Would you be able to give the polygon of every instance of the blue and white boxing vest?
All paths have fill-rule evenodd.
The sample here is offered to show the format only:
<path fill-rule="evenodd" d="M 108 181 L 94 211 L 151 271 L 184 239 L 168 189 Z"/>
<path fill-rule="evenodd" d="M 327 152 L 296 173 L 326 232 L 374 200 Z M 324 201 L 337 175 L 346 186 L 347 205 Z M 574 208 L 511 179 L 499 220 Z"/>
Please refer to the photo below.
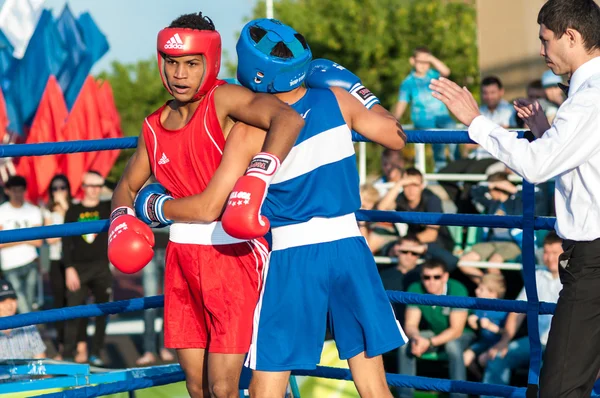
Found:
<path fill-rule="evenodd" d="M 293 148 L 272 181 L 262 208 L 262 214 L 269 218 L 272 228 L 305 222 L 315 217 L 324 218 L 333 218 L 353 213 L 360 208 L 359 180 L 354 147 L 350 128 L 346 124 L 335 96 L 330 90 L 320 89 L 308 89 L 304 97 L 291 106 L 305 119 L 305 124 Z"/>

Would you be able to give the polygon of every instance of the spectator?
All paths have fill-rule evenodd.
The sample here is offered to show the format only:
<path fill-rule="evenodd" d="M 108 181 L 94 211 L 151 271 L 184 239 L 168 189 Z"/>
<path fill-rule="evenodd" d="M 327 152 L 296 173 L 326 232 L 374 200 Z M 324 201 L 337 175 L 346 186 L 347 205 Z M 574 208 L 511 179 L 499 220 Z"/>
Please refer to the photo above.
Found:
<path fill-rule="evenodd" d="M 511 313 L 507 316 L 505 325 L 499 342 L 479 357 L 480 364 L 487 365 L 482 382 L 495 384 L 506 385 L 510 384 L 511 370 L 528 365 L 530 357 L 530 350 L 529 337 L 525 336 L 517 339 L 513 339 L 526 316 L 520 313 Z M 559 276 L 559 256 L 562 252 L 562 240 L 553 230 L 545 237 L 543 248 L 544 252 L 543 257 L 544 266 L 536 270 L 536 283 L 538 299 L 545 302 L 557 303 L 562 286 Z M 538 320 L 540 339 L 543 351 L 545 349 L 552 319 L 552 315 L 539 315 Z M 516 300 L 528 300 L 524 287 Z"/>
<path fill-rule="evenodd" d="M 420 275 L 421 271 L 419 263 L 422 261 L 426 251 L 426 245 L 421 244 L 414 235 L 408 235 L 398 239 L 398 240 L 390 249 L 388 255 L 397 259 L 397 264 L 385 268 L 380 271 L 380 276 L 386 290 L 407 291 L 411 284 L 420 280 Z M 393 304 L 394 309 L 397 319 L 404 325 L 404 315 L 406 306 L 403 304 Z"/>
<path fill-rule="evenodd" d="M 413 68 L 410 73 L 403 81 L 400 87 L 398 100 L 393 111 L 395 117 L 400 120 L 409 103 L 411 107 L 411 119 L 415 129 L 453 128 L 456 124 L 444 104 L 432 96 L 429 86 L 431 79 L 450 76 L 451 71 L 443 62 L 438 59 L 425 47 L 415 48 L 413 56 L 408 60 Z M 446 162 L 445 150 L 447 145 L 450 151 L 450 159 L 454 160 L 458 148 L 456 144 L 432 144 L 436 171 L 445 166 Z"/>
<path fill-rule="evenodd" d="M 0 331 L 0 360 L 15 359 L 36 359 L 45 358 L 46 347 L 35 325 L 28 326 Z M 6 280 L 0 279 L 0 318 L 16 315 L 19 298 L 11 283 Z"/>
<path fill-rule="evenodd" d="M 389 184 L 395 184 L 403 178 L 405 172 L 404 168 L 405 164 L 405 160 L 401 152 L 402 151 L 392 150 L 385 148 L 382 153 L 381 158 L 381 163 L 382 177 L 373 182 L 373 186 L 377 189 L 380 199 L 389 191 Z M 396 240 L 400 234 L 397 229 L 395 224 L 390 222 L 377 222 L 370 225 L 370 238 L 368 241 L 370 249 L 374 253 L 379 253 L 382 248 L 387 244 Z"/>
<path fill-rule="evenodd" d="M 419 212 L 434 212 L 441 213 L 443 212 L 441 200 L 432 192 L 425 188 L 423 177 L 420 171 L 415 168 L 410 168 L 406 170 L 405 177 L 394 185 L 380 202 L 378 206 L 378 210 L 389 210 Z M 416 235 L 420 242 L 428 244 L 428 250 L 433 250 L 439 248 L 447 251 L 451 253 L 454 247 L 454 242 L 447 226 L 428 225 L 410 224 L 407 230 L 407 234 L 412 234 Z"/>
<path fill-rule="evenodd" d="M 490 175 L 496 172 L 507 170 L 505 165 L 496 159 L 492 158 L 489 153 L 476 144 L 465 144 L 466 147 L 471 150 L 465 159 L 460 159 L 452 162 L 438 172 L 442 174 L 483 174 Z M 474 214 L 478 212 L 471 202 L 471 190 L 475 183 L 467 181 L 463 181 L 459 178 L 453 181 L 448 180 L 439 182 L 455 205 L 458 213 Z"/>
<path fill-rule="evenodd" d="M 394 183 L 400 180 L 404 176 L 405 160 L 401 151 L 385 148 L 381 155 L 381 164 L 382 176 L 372 183 L 379 192 L 379 196 L 383 197 L 388 190 L 386 183 Z"/>
<path fill-rule="evenodd" d="M 49 199 L 47 206 L 44 212 L 45 225 L 59 225 L 64 223 L 65 215 L 71 204 L 72 200 L 70 184 L 66 176 L 61 174 L 53 177 L 48 187 Z M 54 308 L 64 308 L 67 304 L 66 298 L 65 269 L 62 254 L 62 238 L 49 238 L 45 240 L 49 246 L 50 269 L 49 274 L 52 291 Z M 61 360 L 64 347 L 64 321 L 58 321 L 55 325 L 57 335 L 56 341 L 58 348 L 58 354 L 53 358 L 56 360 Z M 78 337 L 78 341 L 85 342 L 86 338 L 85 329 Z"/>
<path fill-rule="evenodd" d="M 497 124 L 505 128 L 513 127 L 517 127 L 516 113 L 512 105 L 503 99 L 504 93 L 503 83 L 497 76 L 489 76 L 482 79 L 481 84 L 481 92 L 482 104 L 478 107 L 481 113 Z M 468 158 L 479 160 L 493 158 L 488 152 L 477 144 L 465 144 L 465 148 L 469 151 Z"/>
<path fill-rule="evenodd" d="M 512 105 L 503 99 L 504 93 L 503 85 L 500 79 L 495 76 L 489 76 L 482 79 L 481 86 L 482 105 L 479 108 L 481 113 L 497 124 L 505 128 L 514 127 L 516 126 L 516 113 Z"/>
<path fill-rule="evenodd" d="M 558 84 L 562 84 L 562 77 L 554 74 L 551 70 L 547 70 L 542 76 L 541 82 L 544 92 L 544 97 L 538 101 L 544 112 L 550 124 L 551 124 L 561 104 L 565 101 L 565 97 L 564 93 Z"/>
<path fill-rule="evenodd" d="M 486 351 L 500 340 L 502 330 L 507 314 L 503 312 L 484 310 L 473 310 L 467 320 L 469 327 L 473 330 L 478 332 L 478 338 L 463 354 L 464 363 L 466 367 L 471 369 L 475 374 L 481 377 L 479 370 L 474 361 L 478 356 Z M 506 291 L 506 286 L 504 278 L 501 274 L 488 274 L 483 276 L 481 281 L 475 291 L 476 297 L 488 299 L 499 299 L 503 298 Z"/>
<path fill-rule="evenodd" d="M 530 82 L 527 86 L 526 90 L 527 98 L 532 101 L 539 100 L 546 97 L 544 89 L 542 85 L 542 79 L 537 79 Z M 517 122 L 518 120 L 521 118 L 517 118 Z"/>
<path fill-rule="evenodd" d="M 63 237 L 63 251 L 65 267 L 65 281 L 67 288 L 67 306 L 83 305 L 90 290 L 96 303 L 104 303 L 109 301 L 111 295 L 113 279 L 109 266 L 107 254 L 107 233 Z M 98 173 L 94 171 L 88 171 L 83 177 L 82 187 L 84 195 L 80 204 L 75 204 L 70 207 L 65 216 L 65 223 L 95 221 L 109 218 L 111 211 L 111 205 L 109 201 L 101 202 L 99 198 L 101 190 L 104 185 L 104 178 Z M 103 362 L 100 356 L 104 343 L 106 323 L 106 316 L 96 317 L 94 337 L 92 343 L 92 348 L 89 360 L 93 365 L 102 366 Z M 66 321 L 64 355 L 65 359 L 73 357 L 76 347 L 77 337 L 85 326 L 85 320 L 80 319 Z M 87 359 L 85 352 L 78 351 L 76 361 L 83 362 Z"/>
<path fill-rule="evenodd" d="M 372 253 L 379 251 L 385 244 L 395 239 L 396 237 L 396 232 L 392 223 L 379 223 L 362 221 L 358 223 L 362 235 L 365 239 Z M 361 209 L 367 210 L 371 210 L 376 206 L 379 201 L 380 197 L 378 190 L 372 185 L 365 185 L 360 186 L 361 205 Z"/>
<path fill-rule="evenodd" d="M 38 274 L 38 255 L 37 248 L 42 245 L 42 240 L 30 240 L 32 241 L 5 243 L 0 244 L 0 257 L 3 275 L 14 288 L 18 297 L 18 309 L 20 313 L 26 313 L 32 310 L 34 304 Z M 33 227 L 42 225 L 42 214 L 39 208 L 25 201 L 25 195 L 27 184 L 23 177 L 18 175 L 9 177 L 5 185 L 5 191 L 10 200 L 0 205 L 0 230 L 12 230 Z"/>
<path fill-rule="evenodd" d="M 425 353 L 443 350 L 448 355 L 450 380 L 466 380 L 466 370 L 463 360 L 463 353 L 475 336 L 472 331 L 465 328 L 468 313 L 465 309 L 423 305 L 409 305 L 406 310 L 405 317 L 405 331 L 411 342 L 399 348 L 399 373 L 406 375 L 416 375 L 416 359 L 422 357 Z M 460 282 L 450 279 L 448 271 L 443 263 L 432 261 L 422 264 L 421 275 L 421 282 L 415 282 L 409 287 L 408 292 L 413 293 L 468 297 L 467 289 Z M 399 397 L 413 397 L 413 391 L 407 388 L 401 388 Z M 450 398 L 467 397 L 462 394 L 451 393 Z M 419 325 L 424 325 L 425 329 L 421 330 Z"/>
<path fill-rule="evenodd" d="M 485 235 L 482 242 L 472 246 L 471 250 L 461 257 L 459 263 L 460 270 L 477 284 L 483 274 L 482 269 L 466 265 L 461 265 L 461 262 L 486 261 L 494 263 L 500 263 L 514 259 L 521 254 L 520 239 L 522 231 L 517 229 L 495 228 L 484 228 Z M 522 214 L 522 201 L 521 196 L 517 194 L 517 187 L 508 180 L 508 173 L 494 173 L 487 178 L 488 186 L 480 186 L 471 190 L 472 199 L 475 205 L 480 207 L 482 213 L 494 215 L 515 215 Z M 490 268 L 487 272 L 500 273 L 500 269 Z"/>
<path fill-rule="evenodd" d="M 380 272 L 384 287 L 387 290 L 406 291 L 411 284 L 420 280 L 420 272 L 419 261 L 423 259 L 426 252 L 426 246 L 419 242 L 418 238 L 412 234 L 399 238 L 397 242 L 392 246 L 389 252 L 389 256 L 397 259 L 396 266 L 388 267 Z"/>

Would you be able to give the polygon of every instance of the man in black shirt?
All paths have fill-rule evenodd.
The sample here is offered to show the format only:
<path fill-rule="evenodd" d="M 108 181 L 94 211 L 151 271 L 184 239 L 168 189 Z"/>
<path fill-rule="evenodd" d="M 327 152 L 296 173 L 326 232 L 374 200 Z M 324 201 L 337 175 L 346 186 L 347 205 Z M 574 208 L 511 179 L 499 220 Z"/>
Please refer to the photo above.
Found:
<path fill-rule="evenodd" d="M 96 303 L 108 302 L 111 296 L 113 279 L 109 266 L 107 254 L 107 233 L 101 233 L 67 237 L 63 238 L 63 255 L 64 259 L 67 291 L 67 306 L 84 305 L 90 290 Z M 82 185 L 84 196 L 80 204 L 71 205 L 65 216 L 65 223 L 93 221 L 109 218 L 111 210 L 109 201 L 101 202 L 100 197 L 101 190 L 104 185 L 104 178 L 98 173 L 94 171 L 88 171 L 84 176 Z M 106 324 L 106 317 L 97 317 L 90 359 L 90 363 L 99 366 L 103 365 L 100 355 L 100 351 L 103 347 L 104 343 Z M 73 357 L 75 349 L 77 332 L 80 327 L 85 327 L 85 319 L 75 319 L 66 322 L 64 355 L 65 359 Z"/>
<path fill-rule="evenodd" d="M 392 266 L 380 271 L 380 275 L 385 289 L 387 290 L 406 291 L 410 284 L 420 280 L 420 275 L 419 260 L 422 259 L 426 251 L 426 246 L 420 243 L 414 235 L 407 235 L 399 239 L 390 249 L 389 256 L 397 258 L 398 262 L 395 266 Z"/>
<path fill-rule="evenodd" d="M 419 212 L 430 212 L 443 213 L 442 204 L 441 199 L 432 192 L 425 188 L 423 176 L 419 170 L 415 168 L 408 168 L 405 172 L 403 179 L 398 182 L 391 188 L 378 205 L 378 210 L 389 210 Z M 409 224 L 407 234 L 416 235 L 420 242 L 428 244 L 430 250 L 437 249 L 436 245 L 452 254 L 454 247 L 454 242 L 447 226 Z"/>
<path fill-rule="evenodd" d="M 380 271 L 380 274 L 385 290 L 406 291 L 413 282 L 420 281 L 420 271 L 419 260 L 423 259 L 426 251 L 426 245 L 421 244 L 414 235 L 407 235 L 399 239 L 390 249 L 388 256 L 398 258 L 398 263 L 394 266 L 389 267 Z M 393 305 L 396 316 L 402 325 L 404 319 L 404 314 L 406 306 L 402 304 L 395 304 Z"/>

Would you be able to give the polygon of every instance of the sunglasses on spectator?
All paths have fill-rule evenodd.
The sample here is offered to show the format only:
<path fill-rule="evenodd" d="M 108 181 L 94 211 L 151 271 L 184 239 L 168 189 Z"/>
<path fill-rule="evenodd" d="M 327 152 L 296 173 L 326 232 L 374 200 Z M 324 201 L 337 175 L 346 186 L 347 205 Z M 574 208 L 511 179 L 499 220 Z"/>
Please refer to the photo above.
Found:
<path fill-rule="evenodd" d="M 64 185 L 60 185 L 62 186 L 55 186 L 51 187 L 51 191 L 63 191 L 67 190 L 67 187 Z"/>
<path fill-rule="evenodd" d="M 85 188 L 101 188 L 105 185 L 101 184 L 83 184 L 82 186 Z"/>
<path fill-rule="evenodd" d="M 430 279 L 440 280 L 442 277 L 442 275 L 423 275 L 422 278 L 424 280 L 432 280 Z"/>
<path fill-rule="evenodd" d="M 400 250 L 396 252 L 398 253 L 396 254 L 409 254 L 415 256 L 420 256 L 420 253 L 414 251 L 404 250 Z"/>

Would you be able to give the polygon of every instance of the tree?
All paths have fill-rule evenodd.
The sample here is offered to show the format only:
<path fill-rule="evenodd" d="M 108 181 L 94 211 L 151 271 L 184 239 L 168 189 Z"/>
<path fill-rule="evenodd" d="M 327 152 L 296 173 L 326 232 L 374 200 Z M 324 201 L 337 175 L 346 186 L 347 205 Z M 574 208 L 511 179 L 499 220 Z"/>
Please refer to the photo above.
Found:
<path fill-rule="evenodd" d="M 291 26 L 304 35 L 311 48 L 314 58 L 327 58 L 339 63 L 360 76 L 364 84 L 380 97 L 383 107 L 390 109 L 396 101 L 400 84 L 410 71 L 409 59 L 414 48 L 425 45 L 451 68 L 453 80 L 468 87 L 472 92 L 478 93 L 478 77 L 476 15 L 473 1 L 409 0 L 279 0 L 274 5 L 274 13 L 276 18 Z M 369 143 L 369 171 L 379 172 L 379 147 Z M 265 2 L 260 2 L 255 8 L 253 14 L 254 18 L 265 17 Z M 408 111 L 402 122 L 408 122 Z"/>
<path fill-rule="evenodd" d="M 111 69 L 107 72 L 102 72 L 98 77 L 109 81 L 113 89 L 115 99 L 115 103 L 120 115 L 122 128 L 125 136 L 139 136 L 144 118 L 164 104 L 170 97 L 167 91 L 163 88 L 161 80 L 158 78 L 159 74 L 157 63 L 155 57 L 148 60 L 143 60 L 133 64 L 123 64 L 116 61 L 111 64 Z M 115 182 L 119 179 L 129 158 L 135 150 L 122 150 L 118 159 L 111 171 L 108 180 Z"/>

